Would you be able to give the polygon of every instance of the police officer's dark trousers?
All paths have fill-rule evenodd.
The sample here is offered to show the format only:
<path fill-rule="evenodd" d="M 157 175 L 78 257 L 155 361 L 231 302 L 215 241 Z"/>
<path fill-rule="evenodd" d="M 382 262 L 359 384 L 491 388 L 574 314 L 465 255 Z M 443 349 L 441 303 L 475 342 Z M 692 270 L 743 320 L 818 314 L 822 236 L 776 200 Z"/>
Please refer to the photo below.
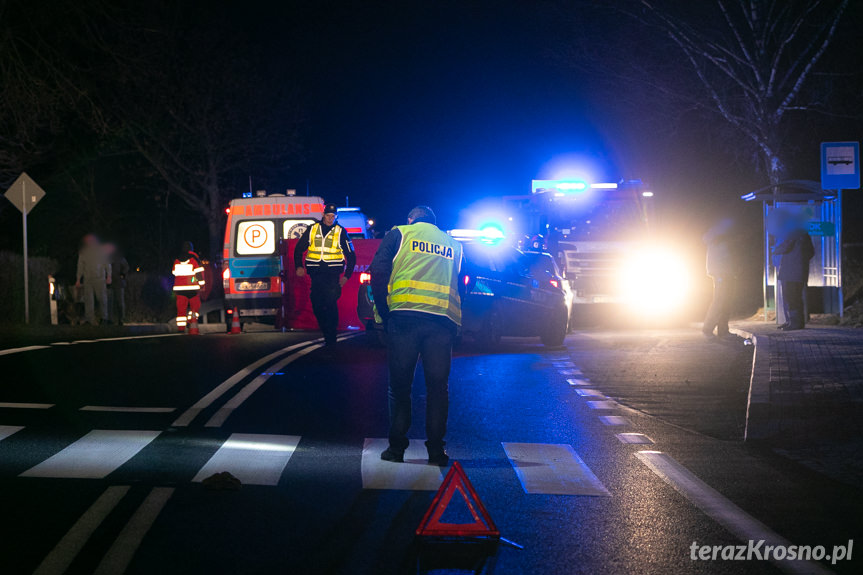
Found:
<path fill-rule="evenodd" d="M 389 380 L 389 412 L 390 420 L 389 443 L 393 450 L 403 452 L 409 445 L 407 433 L 411 425 L 411 390 L 418 359 L 422 358 L 426 387 L 426 445 L 430 454 L 444 448 L 448 413 L 448 381 L 451 365 L 452 348 L 456 332 L 456 325 L 445 318 L 419 312 L 391 312 L 387 325 L 387 337 Z"/>
<path fill-rule="evenodd" d="M 780 287 L 783 300 L 783 304 L 785 315 L 785 320 L 793 329 L 800 329 L 804 328 L 806 319 L 805 313 L 804 294 L 806 282 L 780 280 Z"/>
<path fill-rule="evenodd" d="M 310 272 L 311 286 L 311 292 L 310 297 L 314 314 L 327 344 L 335 344 L 338 324 L 338 300 L 341 294 L 341 288 L 339 284 L 340 273 L 336 271 L 316 271 Z"/>
<path fill-rule="evenodd" d="M 733 295 L 733 289 L 731 279 L 722 277 L 714 277 L 714 290 L 713 299 L 703 324 L 703 332 L 707 335 L 711 335 L 715 328 L 718 336 L 723 336 L 729 334 L 729 328 L 728 324 L 731 300 Z"/>

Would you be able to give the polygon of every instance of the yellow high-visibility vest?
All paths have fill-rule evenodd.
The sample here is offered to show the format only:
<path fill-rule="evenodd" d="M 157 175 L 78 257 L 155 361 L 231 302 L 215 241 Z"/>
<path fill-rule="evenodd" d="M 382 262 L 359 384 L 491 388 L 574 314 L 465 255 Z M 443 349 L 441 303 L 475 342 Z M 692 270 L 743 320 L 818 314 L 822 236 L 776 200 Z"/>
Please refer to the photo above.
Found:
<path fill-rule="evenodd" d="M 331 229 L 324 237 L 322 231 L 322 227 L 320 223 L 314 223 L 311 227 L 310 232 L 309 245 L 306 257 L 306 263 L 315 266 L 338 267 L 343 265 L 345 261 L 345 257 L 341 247 L 341 241 L 342 227 L 336 224 Z"/>
<path fill-rule="evenodd" d="M 388 303 L 391 311 L 406 310 L 418 311 L 447 317 L 457 324 L 461 326 L 461 304 L 458 289 L 458 278 L 462 257 L 462 245 L 431 223 L 419 222 L 411 225 L 397 226 L 402 236 L 400 248 L 393 261 L 393 270 L 390 277 Z"/>

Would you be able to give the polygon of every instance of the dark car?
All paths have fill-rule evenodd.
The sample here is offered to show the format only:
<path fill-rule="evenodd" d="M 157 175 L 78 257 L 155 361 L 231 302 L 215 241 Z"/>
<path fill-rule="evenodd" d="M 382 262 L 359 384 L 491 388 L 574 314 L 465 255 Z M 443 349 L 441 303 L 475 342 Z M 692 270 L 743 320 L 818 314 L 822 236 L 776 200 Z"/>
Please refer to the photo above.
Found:
<path fill-rule="evenodd" d="M 462 305 L 462 334 L 471 337 L 487 348 L 499 343 L 502 336 L 539 336 L 544 344 L 550 346 L 561 346 L 568 329 L 572 298 L 552 256 L 542 252 L 524 252 L 509 246 L 478 241 L 464 241 L 464 261 L 461 280 L 466 287 Z M 370 331 L 375 330 L 380 334 L 381 327 L 375 323 L 371 290 L 368 276 L 363 273 L 358 298 L 358 315 Z"/>

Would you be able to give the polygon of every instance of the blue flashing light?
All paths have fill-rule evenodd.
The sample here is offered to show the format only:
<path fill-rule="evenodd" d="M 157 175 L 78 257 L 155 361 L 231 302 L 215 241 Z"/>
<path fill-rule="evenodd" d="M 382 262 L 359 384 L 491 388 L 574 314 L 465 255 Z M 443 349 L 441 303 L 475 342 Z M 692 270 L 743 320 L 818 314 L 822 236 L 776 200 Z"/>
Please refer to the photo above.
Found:
<path fill-rule="evenodd" d="M 252 192 L 243 192 L 242 194 L 242 198 L 252 198 L 253 196 Z"/>
<path fill-rule="evenodd" d="M 556 185 L 557 189 L 564 191 L 583 191 L 588 187 L 586 183 L 581 181 L 575 181 L 573 182 L 561 182 Z"/>
<path fill-rule="evenodd" d="M 481 238 L 485 241 L 498 241 L 503 239 L 504 235 L 503 230 L 499 227 L 495 225 L 486 225 L 480 229 L 480 234 Z"/>

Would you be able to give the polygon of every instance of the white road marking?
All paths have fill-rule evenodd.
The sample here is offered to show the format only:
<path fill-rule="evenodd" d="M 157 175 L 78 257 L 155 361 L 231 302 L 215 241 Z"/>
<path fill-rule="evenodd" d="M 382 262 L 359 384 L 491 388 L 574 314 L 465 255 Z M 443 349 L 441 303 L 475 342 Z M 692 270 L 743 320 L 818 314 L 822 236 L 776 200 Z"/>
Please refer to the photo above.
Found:
<path fill-rule="evenodd" d="M 667 454 L 656 451 L 641 451 L 635 456 L 656 474 L 699 509 L 742 541 L 765 541 L 765 546 L 787 546 L 791 543 L 748 514 L 735 504 L 703 481 Z M 770 557 L 771 561 L 781 569 L 789 573 L 826 574 L 831 572 L 814 562 L 780 560 Z"/>
<path fill-rule="evenodd" d="M 632 425 L 631 421 L 627 418 L 622 416 L 599 416 L 600 421 L 605 425 L 614 426 Z"/>
<path fill-rule="evenodd" d="M 586 403 L 591 409 L 604 410 L 618 409 L 618 404 L 613 401 L 590 401 Z"/>
<path fill-rule="evenodd" d="M 0 408 L 29 409 L 49 409 L 54 406 L 54 404 L 36 403 L 26 403 L 4 402 L 0 402 Z"/>
<path fill-rule="evenodd" d="M 172 425 L 176 427 L 188 426 L 197 416 L 202 411 L 208 407 L 217 399 L 227 392 L 233 387 L 256 370 L 267 363 L 276 359 L 298 348 L 323 341 L 323 337 L 318 339 L 301 342 L 276 351 L 250 364 L 237 372 L 208 393 L 183 413 Z"/>
<path fill-rule="evenodd" d="M 169 337 L 186 335 L 183 333 L 167 333 L 163 334 L 158 334 L 135 336 L 127 336 L 107 338 L 99 338 L 91 341 L 104 342 L 122 341 L 129 340 L 148 339 L 152 338 Z"/>
<path fill-rule="evenodd" d="M 95 406 L 89 405 L 80 408 L 80 411 L 105 412 L 142 413 L 170 413 L 177 410 L 176 408 L 166 407 L 131 407 L 109 406 Z"/>
<path fill-rule="evenodd" d="M 160 487 L 154 487 L 122 530 L 96 569 L 93 575 L 122 575 L 126 570 L 134 555 L 148 531 L 174 491 L 174 488 Z"/>
<path fill-rule="evenodd" d="M 29 346 L 17 348 L 13 348 L 0 350 L 0 356 L 29 351 L 48 348 L 51 346 L 39 345 L 32 345 L 34 346 Z"/>
<path fill-rule="evenodd" d="M 588 385 L 590 384 L 588 380 L 584 379 L 572 378 L 566 380 L 569 385 L 572 386 L 581 386 Z"/>
<path fill-rule="evenodd" d="M 654 442 L 652 439 L 645 435 L 640 433 L 620 433 L 615 435 L 622 443 L 631 444 L 653 444 Z"/>
<path fill-rule="evenodd" d="M 427 463 L 427 453 L 424 443 L 420 440 L 410 440 L 410 444 L 404 455 L 404 463 L 397 463 L 380 460 L 380 455 L 388 446 L 388 438 L 366 438 L 364 444 L 361 464 L 363 488 L 368 489 L 395 490 L 422 490 L 433 491 L 439 489 L 442 482 L 442 475 L 441 468 Z"/>
<path fill-rule="evenodd" d="M 324 344 L 315 344 L 294 353 L 270 367 L 268 372 L 262 373 L 241 389 L 214 414 L 206 423 L 204 427 L 219 427 L 223 425 L 227 419 L 233 412 L 237 408 L 268 380 L 272 375 L 299 358 L 321 347 Z"/>
<path fill-rule="evenodd" d="M 78 520 L 43 560 L 34 572 L 34 575 L 60 575 L 64 573 L 87 542 L 92 534 L 126 494 L 130 486 L 110 486 L 102 494 Z"/>
<path fill-rule="evenodd" d="M 102 479 L 133 457 L 161 433 L 157 431 L 120 430 L 94 430 L 53 456 L 21 474 L 22 477 L 79 478 Z"/>
<path fill-rule="evenodd" d="M 0 441 L 25 428 L 22 426 L 12 426 L 0 425 Z"/>
<path fill-rule="evenodd" d="M 606 398 L 601 391 L 594 389 L 587 389 L 579 388 L 575 390 L 578 395 L 584 397 L 591 397 Z"/>
<path fill-rule="evenodd" d="M 516 472 L 525 492 L 531 494 L 549 494 L 599 496 L 610 496 L 609 492 L 569 444 L 501 443 Z"/>
<path fill-rule="evenodd" d="M 557 362 L 552 362 L 552 365 L 556 368 L 576 368 L 575 364 L 571 361 L 555 361 Z"/>
<path fill-rule="evenodd" d="M 285 467 L 296 449 L 301 437 L 288 435 L 245 434 L 235 433 L 225 442 L 199 471 L 193 479 L 194 482 L 200 482 L 216 473 L 227 471 L 236 477 L 244 484 L 274 486 L 278 484 Z"/>
<path fill-rule="evenodd" d="M 565 370 L 560 370 L 559 373 L 564 376 L 581 376 L 583 375 L 581 371 L 577 369 L 563 369 Z"/>

